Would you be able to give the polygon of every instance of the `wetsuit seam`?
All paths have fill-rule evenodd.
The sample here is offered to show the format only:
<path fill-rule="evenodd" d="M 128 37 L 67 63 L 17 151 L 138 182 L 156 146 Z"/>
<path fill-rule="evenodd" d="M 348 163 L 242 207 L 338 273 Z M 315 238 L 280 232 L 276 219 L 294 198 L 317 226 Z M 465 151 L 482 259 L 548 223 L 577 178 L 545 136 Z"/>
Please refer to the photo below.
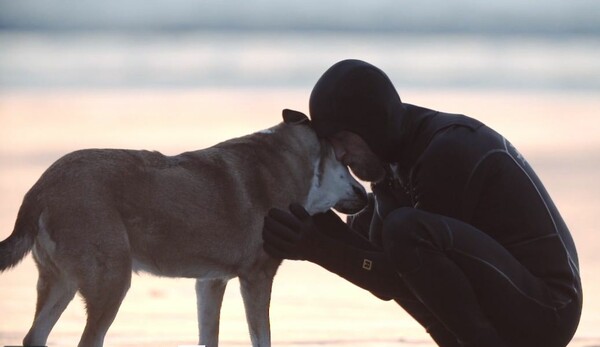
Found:
<path fill-rule="evenodd" d="M 520 247 L 521 246 L 538 241 L 555 237 L 558 237 L 558 235 L 553 233 L 554 234 L 549 234 L 525 240 L 510 244 L 505 245 L 506 248 Z"/>
<path fill-rule="evenodd" d="M 494 154 L 499 153 L 505 153 L 505 151 L 501 149 L 493 149 L 495 150 L 491 150 L 484 154 L 474 166 L 472 171 L 470 173 L 465 186 L 465 191 L 468 191 L 468 189 L 472 180 L 475 175 L 475 174 L 483 162 L 489 157 Z"/>
<path fill-rule="evenodd" d="M 529 295 L 524 291 L 520 288 L 519 288 L 517 284 L 513 282 L 511 278 L 505 274 L 505 273 L 489 262 L 483 259 L 473 255 L 467 253 L 459 249 L 456 249 L 455 252 L 464 256 L 475 260 L 487 266 L 496 272 L 502 277 L 524 297 L 545 308 L 550 309 L 556 312 L 557 308 L 554 306 L 544 303 L 537 299 Z"/>
<path fill-rule="evenodd" d="M 447 249 L 445 250 L 448 251 L 453 251 L 454 249 L 454 241 L 453 232 L 452 230 L 446 221 L 443 221 L 443 222 L 446 227 L 449 237 L 449 244 Z"/>

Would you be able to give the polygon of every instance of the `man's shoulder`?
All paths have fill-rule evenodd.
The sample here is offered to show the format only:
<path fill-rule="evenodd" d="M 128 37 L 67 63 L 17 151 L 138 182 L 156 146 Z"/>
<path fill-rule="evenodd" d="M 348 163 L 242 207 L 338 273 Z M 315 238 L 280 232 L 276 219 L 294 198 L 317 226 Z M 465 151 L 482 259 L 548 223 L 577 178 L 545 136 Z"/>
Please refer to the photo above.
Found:
<path fill-rule="evenodd" d="M 444 112 L 412 104 L 404 103 L 403 104 L 408 113 L 419 119 L 426 120 L 420 124 L 425 126 L 428 129 L 420 129 L 429 132 L 433 132 L 451 126 L 461 126 L 476 129 L 484 125 L 481 121 L 463 114 Z"/>
<path fill-rule="evenodd" d="M 448 128 L 464 128 L 475 131 L 485 125 L 482 122 L 476 119 L 462 114 L 458 114 L 441 112 L 437 112 L 436 116 L 432 118 L 432 119 L 428 127 L 432 127 L 434 132 L 438 132 Z"/>

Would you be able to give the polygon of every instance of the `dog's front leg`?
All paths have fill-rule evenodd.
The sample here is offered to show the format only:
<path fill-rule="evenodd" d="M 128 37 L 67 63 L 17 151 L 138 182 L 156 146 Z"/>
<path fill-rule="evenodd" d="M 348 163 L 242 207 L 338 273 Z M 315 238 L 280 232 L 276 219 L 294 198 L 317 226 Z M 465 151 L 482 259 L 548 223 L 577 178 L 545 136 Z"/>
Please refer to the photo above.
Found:
<path fill-rule="evenodd" d="M 270 347 L 271 343 L 270 336 L 269 308 L 271 295 L 271 290 L 274 276 L 265 276 L 265 272 L 260 274 L 253 274 L 248 277 L 240 277 L 240 283 L 250 335 L 253 347 Z"/>
<path fill-rule="evenodd" d="M 225 279 L 196 279 L 197 308 L 199 332 L 199 344 L 209 347 L 217 347 L 218 343 L 220 312 L 223 298 L 227 282 Z"/>

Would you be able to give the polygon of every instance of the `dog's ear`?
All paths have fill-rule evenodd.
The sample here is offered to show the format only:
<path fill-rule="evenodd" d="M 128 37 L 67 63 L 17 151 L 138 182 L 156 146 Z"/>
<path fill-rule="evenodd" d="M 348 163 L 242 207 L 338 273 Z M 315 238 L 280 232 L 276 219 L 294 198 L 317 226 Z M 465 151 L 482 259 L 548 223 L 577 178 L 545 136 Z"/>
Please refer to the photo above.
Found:
<path fill-rule="evenodd" d="M 288 109 L 284 109 L 282 112 L 284 123 L 292 125 L 305 124 L 309 124 L 310 122 L 308 116 L 301 112 L 293 110 Z"/>

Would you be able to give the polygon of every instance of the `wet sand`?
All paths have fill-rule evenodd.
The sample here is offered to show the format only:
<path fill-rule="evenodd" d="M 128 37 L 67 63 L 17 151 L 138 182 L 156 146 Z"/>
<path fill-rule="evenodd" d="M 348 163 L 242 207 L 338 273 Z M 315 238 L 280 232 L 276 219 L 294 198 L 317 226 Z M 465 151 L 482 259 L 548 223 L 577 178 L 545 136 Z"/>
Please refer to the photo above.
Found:
<path fill-rule="evenodd" d="M 0 93 L 0 240 L 10 234 L 22 197 L 45 169 L 62 155 L 77 149 L 90 147 L 148 149 L 170 154 L 206 147 L 222 140 L 264 129 L 279 122 L 282 107 L 307 111 L 308 90 L 198 90 L 7 92 Z M 480 119 L 505 135 L 525 155 L 542 179 L 571 229 L 578 247 L 585 292 L 584 311 L 579 329 L 570 347 L 600 346 L 600 280 L 596 277 L 600 267 L 600 244 L 596 236 L 596 216 L 600 208 L 600 117 L 600 98 L 594 93 L 434 91 L 415 90 L 402 93 L 404 101 L 450 112 L 464 113 Z M 277 346 L 434 346 L 423 329 L 393 303 L 383 302 L 312 264 L 287 261 L 280 269 L 274 285 L 271 312 L 273 344 Z M 133 284 L 107 337 L 106 346 L 173 346 L 196 343 L 197 329 L 193 280 L 160 278 L 142 275 L 133 277 Z M 37 273 L 30 255 L 19 266 L 0 275 L 0 345 L 18 344 L 29 328 L 35 307 Z M 228 287 L 223 307 L 221 323 L 222 346 L 250 345 L 238 283 L 233 279 Z M 49 339 L 49 346 L 75 346 L 85 323 L 85 311 L 80 299 L 76 298 L 62 316 Z"/>

